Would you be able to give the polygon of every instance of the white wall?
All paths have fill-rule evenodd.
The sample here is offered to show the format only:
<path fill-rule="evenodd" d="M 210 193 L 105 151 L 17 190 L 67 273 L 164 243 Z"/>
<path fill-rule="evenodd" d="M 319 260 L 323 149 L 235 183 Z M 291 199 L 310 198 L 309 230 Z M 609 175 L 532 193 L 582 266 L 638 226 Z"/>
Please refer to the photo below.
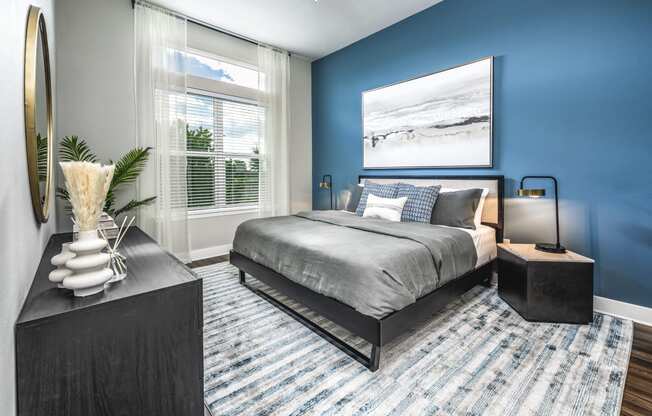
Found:
<path fill-rule="evenodd" d="M 291 181 L 290 186 L 290 193 L 291 203 L 290 208 L 292 213 L 312 209 L 312 123 L 311 68 L 310 62 L 302 58 L 293 55 L 291 59 L 290 106 L 289 136 L 291 165 L 290 170 Z"/>
<path fill-rule="evenodd" d="M 85 138 L 101 159 L 115 159 L 135 145 L 135 113 L 133 89 L 133 10 L 129 0 L 56 0 L 56 11 L 59 18 L 57 29 L 58 52 L 57 56 L 59 93 L 57 100 L 59 111 L 57 118 L 57 137 L 75 134 Z M 311 208 L 312 192 L 311 120 L 311 92 L 310 63 L 294 55 L 291 59 L 292 80 L 291 89 L 290 141 L 292 150 L 291 183 L 291 208 L 293 212 Z M 232 241 L 235 229 L 240 222 L 255 217 L 253 213 L 191 219 L 189 223 L 191 250 L 202 257 L 209 253 L 224 253 Z M 225 49 L 229 55 L 244 52 L 235 58 L 255 64 L 255 52 L 239 46 L 239 40 L 190 24 L 188 36 L 189 46 L 209 50 L 216 54 Z M 70 227 L 69 214 L 60 208 L 58 228 L 65 231 Z M 122 200 L 136 196 L 133 191 L 123 195 Z"/>
<path fill-rule="evenodd" d="M 58 19 L 56 31 L 58 47 L 57 60 L 59 92 L 57 96 L 58 111 L 57 118 L 57 139 L 69 135 L 76 135 L 85 138 L 97 155 L 104 161 L 117 159 L 128 150 L 136 146 L 133 53 L 134 34 L 133 13 L 130 0 L 57 0 L 55 4 Z M 58 229 L 69 230 L 71 226 L 68 213 L 60 209 Z M 135 189 L 131 188 L 121 196 L 118 203 L 135 197 Z"/>
<path fill-rule="evenodd" d="M 189 222 L 189 231 L 191 238 L 191 258 L 194 260 L 227 254 L 231 247 L 236 228 L 241 223 L 249 219 L 256 218 L 257 213 L 247 213 L 220 215 L 201 218 L 192 218 Z"/>
<path fill-rule="evenodd" d="M 210 53 L 214 55 L 225 57 L 241 62 L 256 66 L 257 64 L 257 46 L 250 42 L 239 39 L 229 35 L 214 31 L 212 29 L 189 22 L 187 26 L 187 47 Z"/>
<path fill-rule="evenodd" d="M 14 327 L 16 319 L 30 286 L 47 241 L 55 229 L 54 212 L 50 213 L 50 221 L 42 225 L 36 221 L 32 208 L 28 181 L 24 132 L 23 94 L 24 48 L 27 13 L 30 3 L 44 9 L 49 39 L 50 59 L 54 73 L 55 38 L 53 0 L 4 0 L 0 6 L 0 27 L 2 31 L 0 38 L 0 124 L 0 200 L 0 372 L 0 415 L 11 416 L 15 414 L 15 372 Z"/>

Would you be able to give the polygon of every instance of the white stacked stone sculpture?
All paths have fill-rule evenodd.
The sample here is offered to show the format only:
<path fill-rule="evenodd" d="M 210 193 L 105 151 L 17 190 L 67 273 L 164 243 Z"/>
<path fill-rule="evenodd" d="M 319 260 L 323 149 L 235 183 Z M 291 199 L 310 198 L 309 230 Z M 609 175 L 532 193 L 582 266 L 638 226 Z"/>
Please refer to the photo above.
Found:
<path fill-rule="evenodd" d="M 76 254 L 70 251 L 70 243 L 63 243 L 61 253 L 60 253 L 51 258 L 51 264 L 57 267 L 56 269 L 51 272 L 48 277 L 50 281 L 57 284 L 59 288 L 64 288 L 62 283 L 65 278 L 71 275 L 74 272 L 66 267 L 66 262 L 76 256 Z"/>
<path fill-rule="evenodd" d="M 101 252 L 107 245 L 106 240 L 98 237 L 97 229 L 89 231 L 80 231 L 78 240 L 70 245 L 70 250 L 77 255 L 66 262 L 66 267 L 72 271 L 72 274 L 64 278 L 63 282 L 63 286 L 68 289 L 74 290 L 74 295 L 80 297 L 92 295 L 100 292 L 104 290 L 104 284 L 112 278 L 114 272 L 109 268 L 110 254 Z"/>

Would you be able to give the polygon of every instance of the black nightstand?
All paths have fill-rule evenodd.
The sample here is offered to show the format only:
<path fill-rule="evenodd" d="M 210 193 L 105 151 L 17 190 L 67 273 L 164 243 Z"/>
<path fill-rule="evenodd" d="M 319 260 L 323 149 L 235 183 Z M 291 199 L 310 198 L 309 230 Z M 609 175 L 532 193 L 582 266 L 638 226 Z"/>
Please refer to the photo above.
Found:
<path fill-rule="evenodd" d="M 536 250 L 532 244 L 498 244 L 498 294 L 504 300 L 527 321 L 587 324 L 593 320 L 593 260 L 569 251 L 562 254 L 549 253 Z"/>

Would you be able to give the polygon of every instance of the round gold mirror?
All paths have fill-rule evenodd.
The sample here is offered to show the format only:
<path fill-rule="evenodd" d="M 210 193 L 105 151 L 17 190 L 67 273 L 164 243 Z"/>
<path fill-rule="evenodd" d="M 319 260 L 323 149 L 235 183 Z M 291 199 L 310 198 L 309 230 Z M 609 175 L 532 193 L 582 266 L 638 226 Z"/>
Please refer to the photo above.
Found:
<path fill-rule="evenodd" d="M 47 222 L 48 218 L 52 172 L 52 147 L 53 138 L 52 115 L 52 99 L 49 54 L 45 19 L 40 8 L 30 5 L 27 24 L 25 49 L 24 90 L 25 131 L 29 180 L 33 208 L 38 221 Z"/>

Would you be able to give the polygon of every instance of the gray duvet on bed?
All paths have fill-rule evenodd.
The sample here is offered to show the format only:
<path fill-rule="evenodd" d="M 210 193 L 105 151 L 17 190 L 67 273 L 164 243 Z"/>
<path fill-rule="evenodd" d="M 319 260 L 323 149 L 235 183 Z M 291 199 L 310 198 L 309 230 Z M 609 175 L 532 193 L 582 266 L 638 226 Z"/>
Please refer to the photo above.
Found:
<path fill-rule="evenodd" d="M 281 274 L 291 280 L 314 291 L 336 299 L 371 317 L 379 318 L 406 307 L 420 297 L 471 270 L 476 265 L 477 255 L 471 236 L 466 232 L 453 228 L 422 223 L 394 222 L 378 219 L 364 218 L 342 211 L 309 211 L 290 216 L 255 219 L 244 222 L 237 229 L 233 244 L 235 251 Z"/>

